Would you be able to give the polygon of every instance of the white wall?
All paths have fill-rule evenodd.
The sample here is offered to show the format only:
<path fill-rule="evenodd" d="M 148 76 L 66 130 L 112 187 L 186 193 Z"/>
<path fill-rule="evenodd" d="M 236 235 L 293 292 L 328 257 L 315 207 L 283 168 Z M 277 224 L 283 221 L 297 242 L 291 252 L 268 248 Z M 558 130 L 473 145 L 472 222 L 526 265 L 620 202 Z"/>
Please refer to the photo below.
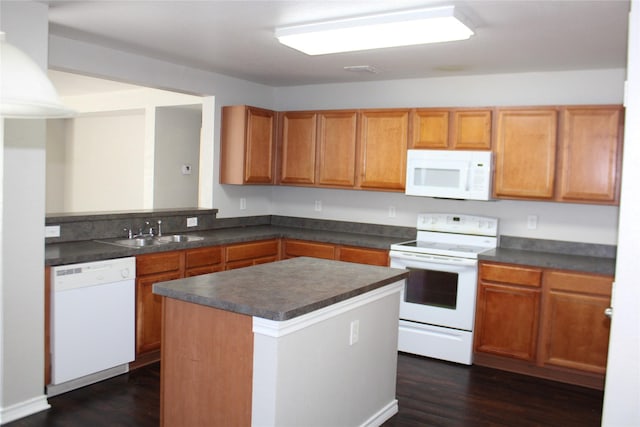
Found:
<path fill-rule="evenodd" d="M 216 96 L 215 123 L 219 123 L 220 107 L 224 105 L 246 104 L 280 110 L 351 108 L 458 106 L 490 106 L 622 103 L 625 69 L 617 69 L 453 77 L 430 79 L 415 79 L 395 81 L 271 88 L 211 73 L 207 73 L 62 38 L 51 36 L 50 67 L 155 87 Z M 216 183 L 219 175 L 219 129 L 216 129 L 212 177 L 215 181 L 211 190 L 213 207 L 218 208 L 220 218 L 269 214 L 318 217 L 330 219 L 413 226 L 417 213 L 427 211 L 470 213 L 480 213 L 500 218 L 501 233 L 518 236 L 608 244 L 616 244 L 618 207 L 517 201 L 481 202 L 457 202 L 415 198 L 394 193 L 315 189 L 288 187 L 220 185 Z M 539 215 L 538 230 L 527 230 L 526 215 Z M 314 200 L 323 200 L 323 212 L 313 211 Z M 388 218 L 388 206 L 396 206 L 396 218 Z M 246 198 L 246 209 L 240 211 L 240 198 Z"/>
<path fill-rule="evenodd" d="M 167 167 L 155 168 L 157 138 L 169 133 L 176 137 L 177 127 L 172 127 L 165 113 L 161 130 L 157 129 L 156 108 L 177 107 L 203 103 L 201 97 L 143 87 L 130 90 L 63 97 L 63 102 L 78 113 L 78 118 L 48 121 L 47 162 L 47 213 L 62 212 L 88 212 L 149 209 L 157 206 L 154 200 L 157 194 L 162 198 L 164 193 L 156 194 L 154 189 L 159 178 L 166 189 Z M 198 158 L 197 148 L 200 141 L 200 125 L 198 124 L 194 143 L 184 147 L 183 152 L 188 152 L 190 161 L 195 163 L 195 175 L 160 202 L 161 207 L 197 207 L 197 182 Z M 160 154 L 159 160 L 163 161 L 176 153 L 176 145 L 167 143 L 161 146 L 172 151 L 166 155 Z M 166 199 L 178 195 L 183 198 L 176 206 Z M 213 141 L 202 140 L 204 144 L 213 144 Z M 176 120 L 185 115 L 176 113 Z"/>
<path fill-rule="evenodd" d="M 144 168 L 145 110 L 133 110 L 78 117 L 71 120 L 66 149 L 65 190 L 65 212 L 93 212 L 144 209 Z"/>
<path fill-rule="evenodd" d="M 622 181 L 619 239 L 616 267 L 616 279 L 611 304 L 613 308 L 605 390 L 602 425 L 607 427 L 630 426 L 640 426 L 640 281 L 640 265 L 637 260 L 640 249 L 640 184 L 640 122 L 638 118 L 640 114 L 640 1 L 633 0 L 629 27 L 628 66 L 626 106 L 628 119 L 625 128 L 626 145 Z"/>
<path fill-rule="evenodd" d="M 0 222 L 2 240 L 0 282 L 1 296 L 0 339 L 0 423 L 4 423 L 48 407 L 43 385 L 44 371 L 44 260 L 45 144 L 46 127 L 44 120 L 4 120 L 2 136 L 2 190 Z M 0 5 L 0 27 L 7 35 L 7 40 L 31 56 L 42 69 L 46 69 L 48 20 L 46 4 L 31 2 L 12 2 L 2 1 Z"/>
<path fill-rule="evenodd" d="M 46 125 L 47 132 L 46 139 L 46 212 L 64 212 L 65 208 L 64 204 L 65 190 L 66 151 L 67 133 L 67 124 L 69 120 L 60 119 L 56 120 L 47 120 Z"/>
<path fill-rule="evenodd" d="M 52 69 L 83 74 L 156 88 L 182 92 L 195 95 L 215 97 L 213 124 L 220 123 L 221 106 L 226 105 L 248 104 L 260 107 L 271 108 L 274 104 L 275 88 L 270 87 L 222 75 L 203 71 L 146 57 L 106 48 L 57 36 L 49 36 L 49 65 Z M 247 210 L 241 211 L 241 215 L 269 214 L 271 209 L 271 198 L 268 190 L 263 187 L 255 186 L 237 187 L 214 184 L 211 190 L 211 197 L 199 196 L 201 206 L 206 207 L 210 200 L 214 207 L 221 209 L 221 217 L 235 216 L 237 211 L 228 208 L 239 206 L 239 198 L 243 197 L 250 201 Z M 219 178 L 219 164 L 215 159 L 219 158 L 219 130 L 216 130 L 213 152 L 207 151 L 206 156 L 213 155 L 213 170 L 209 175 L 217 182 Z M 200 170 L 201 175 L 207 176 L 206 171 Z"/>
<path fill-rule="evenodd" d="M 155 150 L 154 173 L 154 208 L 175 208 L 198 207 L 199 152 L 202 118 L 202 107 L 198 104 L 197 108 L 189 107 L 160 107 L 156 109 L 155 122 Z M 181 169 L 182 165 L 191 165 L 191 174 L 187 175 L 183 174 Z"/>

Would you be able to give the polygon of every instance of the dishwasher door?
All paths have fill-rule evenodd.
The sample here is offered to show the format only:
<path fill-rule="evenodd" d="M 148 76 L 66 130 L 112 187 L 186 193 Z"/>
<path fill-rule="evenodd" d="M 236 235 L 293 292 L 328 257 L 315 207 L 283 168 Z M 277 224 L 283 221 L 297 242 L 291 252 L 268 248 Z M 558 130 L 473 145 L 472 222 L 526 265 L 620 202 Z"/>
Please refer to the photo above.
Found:
<path fill-rule="evenodd" d="M 135 354 L 135 257 L 125 258 L 56 267 L 52 267 L 51 340 L 52 386 L 68 383 L 69 387 L 62 387 L 62 392 L 92 383 L 128 371 L 128 363 L 134 360 Z M 53 386 L 52 390 L 61 389 Z M 51 396 L 58 393 L 47 393 Z"/>

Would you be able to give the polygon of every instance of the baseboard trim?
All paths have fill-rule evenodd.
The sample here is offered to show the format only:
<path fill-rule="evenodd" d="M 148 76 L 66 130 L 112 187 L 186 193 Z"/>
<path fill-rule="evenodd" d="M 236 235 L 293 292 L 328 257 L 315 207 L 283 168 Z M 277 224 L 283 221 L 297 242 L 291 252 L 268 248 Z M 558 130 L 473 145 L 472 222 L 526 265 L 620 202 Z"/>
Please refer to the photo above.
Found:
<path fill-rule="evenodd" d="M 50 408 L 46 395 L 41 395 L 6 407 L 0 408 L 0 424 L 5 424 Z"/>
<path fill-rule="evenodd" d="M 384 407 L 365 422 L 360 427 L 377 427 L 382 425 L 386 421 L 397 413 L 398 413 L 398 402 L 396 398 Z"/>

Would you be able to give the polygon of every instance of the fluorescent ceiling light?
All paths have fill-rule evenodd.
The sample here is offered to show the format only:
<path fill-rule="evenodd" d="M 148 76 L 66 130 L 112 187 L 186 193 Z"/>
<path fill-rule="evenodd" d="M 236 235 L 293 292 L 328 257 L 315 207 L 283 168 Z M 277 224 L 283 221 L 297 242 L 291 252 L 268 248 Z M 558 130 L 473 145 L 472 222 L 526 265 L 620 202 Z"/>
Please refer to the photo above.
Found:
<path fill-rule="evenodd" d="M 61 102 L 55 89 L 43 70 L 27 55 L 17 48 L 5 41 L 5 33 L 0 32 L 0 118 L 45 118 L 68 117 L 72 115 L 73 111 L 65 107 Z"/>
<path fill-rule="evenodd" d="M 304 25 L 280 28 L 275 30 L 275 35 L 279 42 L 309 55 L 314 55 L 422 44 L 467 39 L 475 33 L 463 22 L 464 18 L 451 6 L 405 11 Z"/>

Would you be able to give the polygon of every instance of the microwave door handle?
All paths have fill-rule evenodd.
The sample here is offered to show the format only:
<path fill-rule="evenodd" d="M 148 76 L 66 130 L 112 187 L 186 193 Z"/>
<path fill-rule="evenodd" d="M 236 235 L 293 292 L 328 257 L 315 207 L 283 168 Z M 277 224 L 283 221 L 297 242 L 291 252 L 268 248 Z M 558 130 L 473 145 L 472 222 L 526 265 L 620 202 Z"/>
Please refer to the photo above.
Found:
<path fill-rule="evenodd" d="M 462 178 L 465 188 L 464 187 L 465 192 L 468 192 L 470 188 L 470 180 L 471 174 L 469 173 L 470 171 L 470 165 L 469 165 L 465 168 L 461 168 L 461 172 L 462 172 L 464 176 Z"/>

